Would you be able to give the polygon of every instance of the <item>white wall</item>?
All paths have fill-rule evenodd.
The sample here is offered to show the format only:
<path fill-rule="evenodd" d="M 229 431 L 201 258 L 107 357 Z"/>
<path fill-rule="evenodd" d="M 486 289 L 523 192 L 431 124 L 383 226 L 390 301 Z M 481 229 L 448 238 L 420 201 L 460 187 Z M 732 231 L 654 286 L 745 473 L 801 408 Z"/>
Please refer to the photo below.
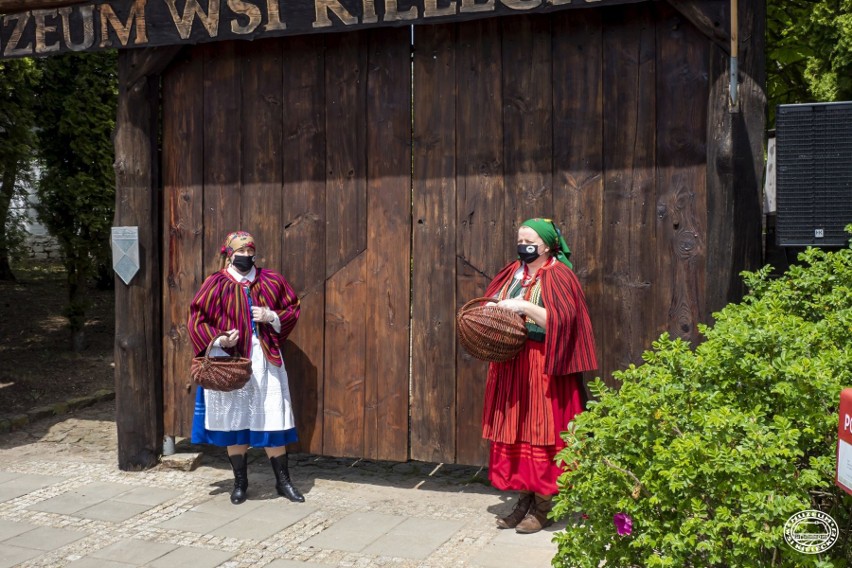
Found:
<path fill-rule="evenodd" d="M 38 200 L 33 187 L 26 187 L 27 197 L 15 196 L 10 207 L 17 211 L 25 210 L 27 214 L 27 220 L 25 224 L 27 235 L 24 242 L 25 253 L 29 259 L 44 261 L 60 260 L 59 247 L 57 241 L 48 232 L 47 228 L 39 222 L 34 207 Z"/>

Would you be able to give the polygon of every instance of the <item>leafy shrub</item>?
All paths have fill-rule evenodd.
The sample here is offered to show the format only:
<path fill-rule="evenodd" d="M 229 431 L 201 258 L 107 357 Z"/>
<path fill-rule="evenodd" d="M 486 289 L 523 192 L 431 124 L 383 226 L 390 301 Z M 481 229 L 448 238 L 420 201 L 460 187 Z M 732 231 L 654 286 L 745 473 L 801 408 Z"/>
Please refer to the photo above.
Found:
<path fill-rule="evenodd" d="M 554 513 L 572 519 L 565 531 L 557 534 L 558 552 L 553 566 L 597 568 L 603 559 L 607 567 L 846 566 L 850 557 L 848 541 L 852 499 L 834 485 L 839 393 L 844 386 L 852 386 L 852 248 L 829 252 L 809 248 L 783 277 L 771 280 L 768 267 L 744 276 L 751 291 L 741 304 L 731 304 L 715 315 L 715 325 L 700 327 L 706 340 L 692 351 L 687 343 L 664 334 L 643 357 L 644 364 L 614 374 L 622 383 L 620 390 L 610 389 L 598 379 L 591 387 L 597 398 L 564 435 L 567 445 L 558 458 L 570 466 L 562 476 Z M 794 512 L 817 508 L 830 514 L 840 525 L 840 539 L 822 555 L 805 555 L 790 548 L 783 539 L 783 524 Z M 621 512 L 632 518 L 632 533 L 619 535 L 612 519 Z"/>

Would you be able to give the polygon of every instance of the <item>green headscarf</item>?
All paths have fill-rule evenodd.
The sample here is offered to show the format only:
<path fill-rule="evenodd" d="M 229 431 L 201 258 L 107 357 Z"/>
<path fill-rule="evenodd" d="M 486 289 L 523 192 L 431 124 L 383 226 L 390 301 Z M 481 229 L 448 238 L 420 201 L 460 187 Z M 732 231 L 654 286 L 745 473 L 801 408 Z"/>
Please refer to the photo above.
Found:
<path fill-rule="evenodd" d="M 569 259 L 571 253 L 561 233 L 551 219 L 533 218 L 522 223 L 521 227 L 528 227 L 534 230 L 551 250 L 551 252 L 556 259 L 570 268 L 574 268 Z"/>

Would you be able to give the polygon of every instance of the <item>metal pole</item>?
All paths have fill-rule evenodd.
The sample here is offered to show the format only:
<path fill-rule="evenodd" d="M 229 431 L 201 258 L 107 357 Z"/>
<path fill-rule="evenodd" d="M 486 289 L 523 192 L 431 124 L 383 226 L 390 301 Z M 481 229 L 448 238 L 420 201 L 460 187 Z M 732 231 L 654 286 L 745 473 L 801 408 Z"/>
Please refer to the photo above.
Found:
<path fill-rule="evenodd" d="M 163 444 L 162 455 L 167 456 L 174 455 L 176 452 L 175 444 L 175 440 L 173 436 L 166 435 L 163 440 Z"/>
<path fill-rule="evenodd" d="M 731 0 L 731 45 L 730 49 L 731 53 L 730 62 L 730 75 L 729 92 L 731 105 L 734 109 L 738 107 L 738 0 Z"/>

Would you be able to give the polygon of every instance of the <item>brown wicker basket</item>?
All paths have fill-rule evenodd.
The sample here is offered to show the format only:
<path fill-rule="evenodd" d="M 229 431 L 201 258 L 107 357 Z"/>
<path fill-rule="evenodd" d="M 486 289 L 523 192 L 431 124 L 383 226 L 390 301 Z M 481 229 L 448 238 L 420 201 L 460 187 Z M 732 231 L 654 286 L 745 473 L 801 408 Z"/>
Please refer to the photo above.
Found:
<path fill-rule="evenodd" d="M 494 302 L 493 298 L 483 297 L 468 301 L 457 313 L 457 332 L 461 344 L 472 356 L 478 359 L 491 362 L 502 362 L 514 358 L 522 349 L 527 338 L 527 330 L 522 317 L 511 310 L 495 306 L 475 305 L 487 302 Z"/>
<path fill-rule="evenodd" d="M 203 356 L 195 357 L 192 362 L 190 376 L 194 382 L 205 389 L 219 391 L 228 392 L 242 388 L 251 379 L 251 360 L 243 357 L 236 356 L 218 356 L 210 357 L 209 354 L 217 338 L 227 334 L 220 334 L 212 339 Z"/>

